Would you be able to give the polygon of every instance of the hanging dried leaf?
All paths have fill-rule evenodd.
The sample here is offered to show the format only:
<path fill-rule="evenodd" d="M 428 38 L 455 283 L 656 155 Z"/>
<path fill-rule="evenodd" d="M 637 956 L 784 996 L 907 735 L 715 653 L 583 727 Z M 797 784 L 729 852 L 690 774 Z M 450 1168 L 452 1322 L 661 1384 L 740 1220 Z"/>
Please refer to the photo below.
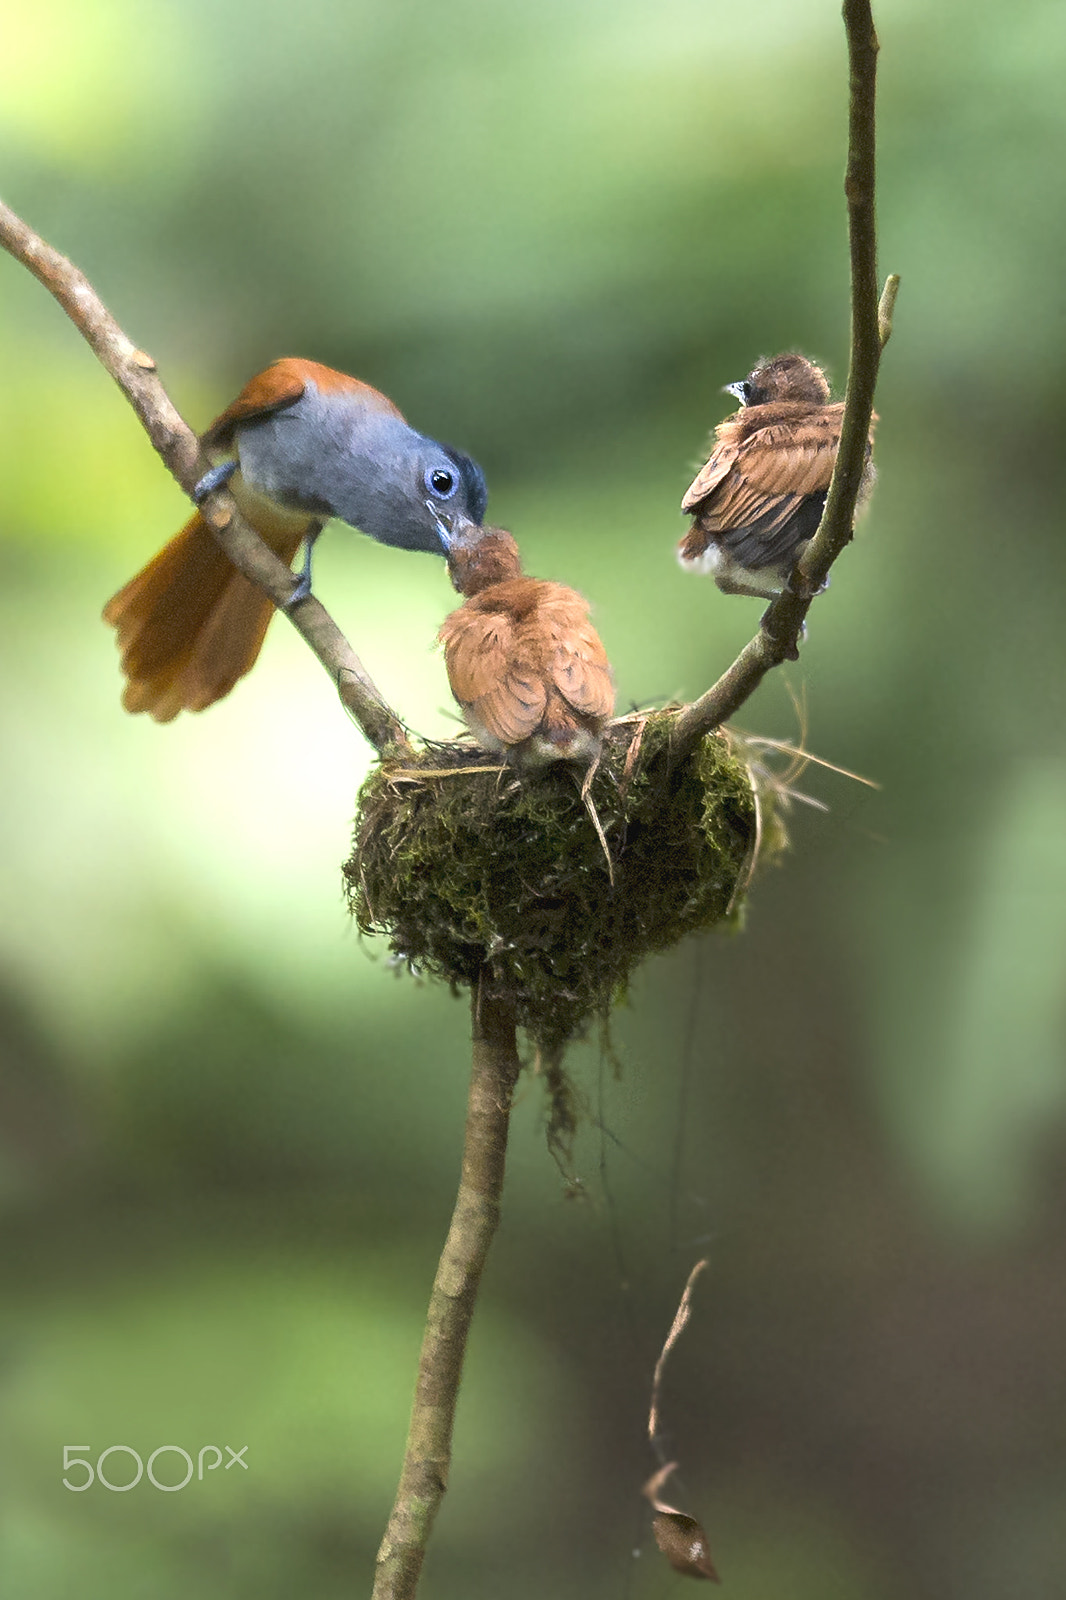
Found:
<path fill-rule="evenodd" d="M 706 1536 L 701 1526 L 694 1518 L 675 1511 L 659 1513 L 653 1521 L 653 1533 L 659 1549 L 676 1571 L 694 1578 L 719 1582 L 719 1578 L 710 1557 Z"/>
<path fill-rule="evenodd" d="M 658 1514 L 653 1521 L 653 1533 L 658 1547 L 675 1570 L 692 1577 L 720 1581 L 710 1557 L 706 1535 L 697 1520 L 681 1512 L 664 1500 L 660 1492 L 665 1482 L 676 1469 L 677 1462 L 666 1463 L 643 1486 L 642 1492 L 649 1500 Z"/>

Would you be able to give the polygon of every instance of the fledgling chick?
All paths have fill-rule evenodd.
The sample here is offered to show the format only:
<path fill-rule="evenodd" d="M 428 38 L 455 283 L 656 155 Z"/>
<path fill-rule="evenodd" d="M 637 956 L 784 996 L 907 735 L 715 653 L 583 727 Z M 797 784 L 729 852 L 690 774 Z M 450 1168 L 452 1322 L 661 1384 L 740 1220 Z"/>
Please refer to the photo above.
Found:
<path fill-rule="evenodd" d="M 451 689 L 477 742 L 519 766 L 541 765 L 556 761 L 575 761 L 591 767 L 599 757 L 604 725 L 614 709 L 613 678 L 604 648 L 590 620 L 586 601 L 570 587 L 523 575 L 517 544 L 508 531 L 468 525 L 448 541 L 448 562 L 452 583 L 466 602 L 446 618 L 439 632 Z"/>
<path fill-rule="evenodd" d="M 692 527 L 679 544 L 678 555 L 682 567 L 712 574 L 722 592 L 772 598 L 788 586 L 790 575 L 820 522 L 839 444 L 844 405 L 830 402 L 830 388 L 821 369 L 797 353 L 784 353 L 756 366 L 745 380 L 725 386 L 740 402 L 741 409 L 717 425 L 713 453 L 682 499 L 682 511 L 694 513 Z M 858 506 L 862 509 L 874 481 L 872 426 Z"/>

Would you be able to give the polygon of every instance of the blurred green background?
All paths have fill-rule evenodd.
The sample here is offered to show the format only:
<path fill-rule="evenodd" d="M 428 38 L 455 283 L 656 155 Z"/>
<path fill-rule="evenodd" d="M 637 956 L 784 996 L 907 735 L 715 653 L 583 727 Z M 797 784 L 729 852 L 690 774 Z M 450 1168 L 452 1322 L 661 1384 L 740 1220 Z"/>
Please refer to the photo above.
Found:
<path fill-rule="evenodd" d="M 646 967 L 615 1027 L 618 1079 L 591 1042 L 572 1061 L 589 1117 L 575 1156 L 588 1199 L 570 1202 L 547 1152 L 538 1085 L 521 1090 L 505 1211 L 472 1341 L 451 1484 L 423 1581 L 426 1597 L 663 1597 L 685 1590 L 651 1547 L 639 1487 L 652 1465 L 642 1436 L 651 1369 L 691 1264 L 711 1257 L 663 1399 L 685 1485 L 734 1600 L 1043 1599 L 1066 1592 L 1066 1024 L 1061 482 L 1066 12 L 1055 1 L 881 0 L 881 255 L 904 282 L 878 397 L 880 487 L 787 682 L 808 705 L 810 747 L 884 786 L 808 774 L 829 813 L 795 812 L 793 853 L 755 884 L 744 935 L 706 938 Z M 365 1594 L 400 1460 L 425 1301 L 456 1178 L 468 1056 L 465 1006 L 390 970 L 347 924 L 339 879 L 366 752 L 296 635 L 276 623 L 256 674 L 211 712 L 162 728 L 120 711 L 118 662 L 98 609 L 187 514 L 126 405 L 49 297 L 15 263 L 0 259 L 4 825 L 0 1101 L 0 1592 L 17 1600 Z M 472 451 L 487 469 L 493 518 L 517 530 L 530 568 L 589 594 L 626 705 L 699 692 L 752 632 L 760 609 L 677 569 L 678 501 L 732 381 L 761 354 L 797 345 L 845 377 L 847 265 L 841 185 L 847 71 L 835 0 L 551 0 L 539 5 L 413 0 L 39 0 L 0 19 L 0 193 L 81 266 L 201 428 L 270 358 L 296 352 L 357 373 L 391 393 L 414 424 Z M 391 699 L 425 733 L 453 726 L 433 633 L 452 599 L 443 567 L 334 529 L 321 545 L 316 584 Z M 62 1446 L 248 1446 L 247 1463 L 174 1492 L 62 1487 Z M 743 710 L 747 728 L 789 739 L 798 723 L 783 672 Z"/>

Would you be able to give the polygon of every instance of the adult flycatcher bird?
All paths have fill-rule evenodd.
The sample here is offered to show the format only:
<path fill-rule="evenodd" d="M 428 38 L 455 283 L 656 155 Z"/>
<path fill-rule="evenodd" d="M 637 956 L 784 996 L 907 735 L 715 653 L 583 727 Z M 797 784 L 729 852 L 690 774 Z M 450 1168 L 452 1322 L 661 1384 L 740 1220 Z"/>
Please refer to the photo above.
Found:
<path fill-rule="evenodd" d="M 385 544 L 444 555 L 442 534 L 482 520 L 488 496 L 482 471 L 470 458 L 413 430 L 390 400 L 370 385 L 308 359 L 284 358 L 255 376 L 201 437 L 206 451 L 232 457 L 209 472 L 197 487 L 198 500 L 227 481 L 243 516 L 286 564 L 306 545 L 304 567 L 294 585 L 290 606 L 310 593 L 312 545 L 326 519 L 335 517 Z M 231 564 L 198 512 L 175 537 L 109 601 L 102 615 L 116 630 L 126 682 L 122 703 L 131 712 L 147 711 L 157 722 L 169 722 L 182 710 L 201 710 L 223 697 L 254 664 L 274 610 L 271 600 Z"/>

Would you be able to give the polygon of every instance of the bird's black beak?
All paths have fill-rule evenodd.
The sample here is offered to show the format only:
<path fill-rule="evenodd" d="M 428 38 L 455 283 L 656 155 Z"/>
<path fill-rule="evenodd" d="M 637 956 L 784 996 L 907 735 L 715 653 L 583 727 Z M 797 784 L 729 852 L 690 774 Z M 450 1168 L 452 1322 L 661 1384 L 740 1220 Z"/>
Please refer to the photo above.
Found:
<path fill-rule="evenodd" d="M 441 513 L 432 501 L 426 500 L 424 503 L 434 523 L 443 549 L 446 554 L 450 549 L 453 535 L 452 526 L 452 519 Z"/>
<path fill-rule="evenodd" d="M 456 541 L 461 539 L 468 530 L 476 530 L 478 525 L 461 512 L 443 512 L 430 500 L 424 502 L 434 522 L 444 553 L 448 554 Z"/>

